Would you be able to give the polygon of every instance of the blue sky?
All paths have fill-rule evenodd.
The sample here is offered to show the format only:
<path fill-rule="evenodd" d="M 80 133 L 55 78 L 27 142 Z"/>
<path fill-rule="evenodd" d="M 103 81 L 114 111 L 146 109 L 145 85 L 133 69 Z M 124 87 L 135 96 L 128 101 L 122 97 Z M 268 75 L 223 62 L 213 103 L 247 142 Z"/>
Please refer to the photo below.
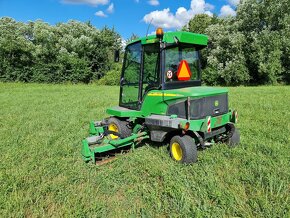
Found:
<path fill-rule="evenodd" d="M 240 0 L 0 0 L 0 17 L 7 16 L 12 17 L 18 21 L 25 21 L 40 19 L 51 24 L 62 22 L 66 22 L 71 19 L 82 21 L 89 21 L 99 29 L 106 25 L 110 27 L 114 27 L 121 35 L 125 39 L 130 37 L 134 33 L 140 36 L 145 35 L 149 23 L 152 22 L 149 33 L 153 32 L 157 26 L 161 26 L 166 30 L 173 30 L 180 29 L 183 25 L 187 23 L 190 18 L 199 13 L 205 13 L 211 15 L 214 13 L 220 16 L 235 16 L 235 9 Z"/>

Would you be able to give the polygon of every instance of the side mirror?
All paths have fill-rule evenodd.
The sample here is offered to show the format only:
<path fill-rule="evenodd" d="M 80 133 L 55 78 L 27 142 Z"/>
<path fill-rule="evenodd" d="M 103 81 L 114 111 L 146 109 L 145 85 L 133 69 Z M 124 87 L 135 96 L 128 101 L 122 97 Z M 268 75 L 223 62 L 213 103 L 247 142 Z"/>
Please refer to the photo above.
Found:
<path fill-rule="evenodd" d="M 119 62 L 120 56 L 120 51 L 119 50 L 115 50 L 114 55 L 114 62 Z"/>

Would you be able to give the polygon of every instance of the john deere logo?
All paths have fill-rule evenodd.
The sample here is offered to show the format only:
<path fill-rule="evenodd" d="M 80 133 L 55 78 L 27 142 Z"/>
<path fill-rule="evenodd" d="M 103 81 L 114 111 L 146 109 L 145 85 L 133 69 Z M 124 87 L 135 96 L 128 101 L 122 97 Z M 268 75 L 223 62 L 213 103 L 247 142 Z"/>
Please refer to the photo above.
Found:
<path fill-rule="evenodd" d="M 216 108 L 219 104 L 219 101 L 217 99 L 214 103 L 214 104 Z"/>

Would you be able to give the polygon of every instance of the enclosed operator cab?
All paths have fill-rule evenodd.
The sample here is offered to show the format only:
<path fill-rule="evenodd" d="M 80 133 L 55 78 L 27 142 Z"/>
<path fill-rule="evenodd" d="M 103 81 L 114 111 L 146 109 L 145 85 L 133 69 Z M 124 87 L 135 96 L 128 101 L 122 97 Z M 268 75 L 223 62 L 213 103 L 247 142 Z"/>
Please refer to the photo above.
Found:
<path fill-rule="evenodd" d="M 120 96 L 120 106 L 123 107 L 135 110 L 140 110 L 143 102 L 146 96 L 150 90 L 165 90 L 199 86 L 201 86 L 200 59 L 200 50 L 207 45 L 207 36 L 185 32 L 170 32 L 164 34 L 163 38 L 159 38 L 155 36 L 151 36 L 134 41 L 126 47 L 121 79 Z"/>

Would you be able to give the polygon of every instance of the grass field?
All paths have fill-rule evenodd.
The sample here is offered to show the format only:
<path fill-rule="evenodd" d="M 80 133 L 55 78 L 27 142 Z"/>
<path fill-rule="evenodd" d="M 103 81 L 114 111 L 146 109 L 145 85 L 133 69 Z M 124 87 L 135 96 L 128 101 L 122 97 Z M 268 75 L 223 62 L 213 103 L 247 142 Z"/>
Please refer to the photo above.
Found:
<path fill-rule="evenodd" d="M 81 139 L 88 135 L 88 122 L 93 119 L 97 120 L 106 116 L 105 109 L 118 103 L 118 87 L 98 87 L 94 85 L 50 85 L 28 84 L 0 84 L 0 203 L 0 217 L 37 217 L 41 216 L 68 217 L 74 216 L 89 217 L 140 217 L 281 217 L 290 217 L 290 145 L 289 141 L 290 125 L 290 86 L 266 87 L 246 87 L 230 88 L 230 106 L 239 110 L 239 127 L 241 134 L 241 145 L 231 150 L 225 145 L 217 145 L 199 152 L 199 162 L 188 166 L 177 164 L 169 158 L 166 147 L 152 147 L 148 144 L 101 167 L 83 163 L 80 154 Z"/>

